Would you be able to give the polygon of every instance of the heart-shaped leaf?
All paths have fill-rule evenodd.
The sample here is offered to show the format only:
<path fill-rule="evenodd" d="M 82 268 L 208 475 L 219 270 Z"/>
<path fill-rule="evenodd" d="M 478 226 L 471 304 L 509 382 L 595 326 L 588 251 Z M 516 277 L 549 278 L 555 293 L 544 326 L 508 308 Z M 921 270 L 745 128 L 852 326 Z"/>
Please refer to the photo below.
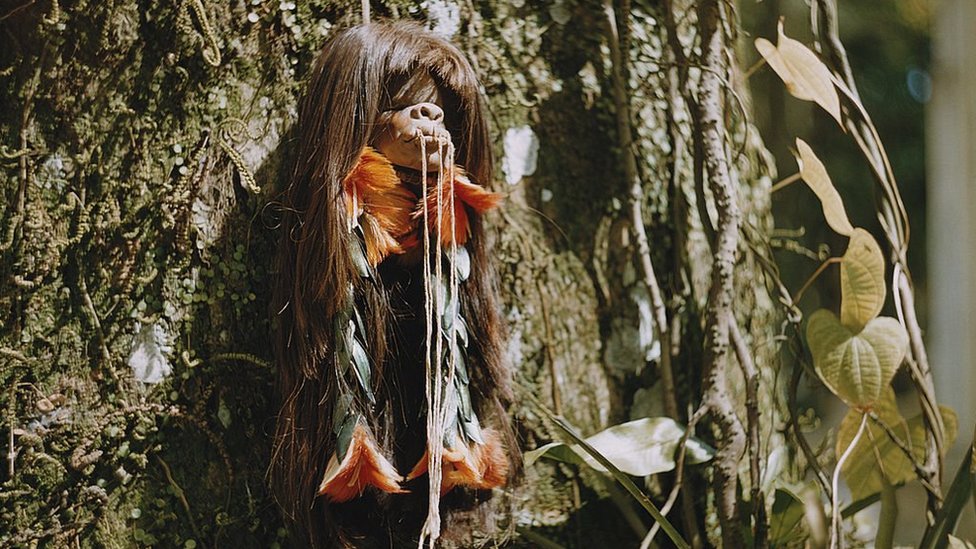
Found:
<path fill-rule="evenodd" d="M 881 317 L 871 320 L 858 334 L 841 324 L 834 313 L 822 308 L 810 316 L 806 332 L 816 371 L 830 390 L 852 407 L 867 408 L 877 401 L 901 364 L 907 349 L 908 337 L 902 325 L 895 319 L 888 317 Z"/>
<path fill-rule="evenodd" d="M 856 332 L 880 313 L 886 296 L 885 269 L 884 259 L 880 248 L 873 236 L 864 229 L 856 228 L 851 236 L 848 247 L 844 255 L 840 266 L 841 280 L 841 300 L 840 315 L 841 323 Z"/>
<path fill-rule="evenodd" d="M 674 455 L 684 431 L 683 427 L 669 417 L 641 419 L 613 426 L 584 440 L 621 471 L 634 476 L 645 476 L 671 470 L 675 467 Z M 576 445 L 569 446 L 561 443 L 551 443 L 525 454 L 525 465 L 530 465 L 541 457 L 574 463 L 584 463 L 601 472 L 608 471 L 584 450 Z M 689 437 L 686 444 L 686 462 L 694 464 L 710 460 L 714 454 L 714 449 L 695 437 Z"/>
<path fill-rule="evenodd" d="M 880 492 L 882 488 L 882 478 L 890 485 L 900 485 L 915 479 L 915 470 L 908 456 L 873 419 L 868 419 L 867 426 L 859 441 L 843 465 L 841 471 L 855 501 L 862 500 Z M 875 404 L 873 410 L 880 420 L 909 448 L 916 461 L 924 461 L 926 437 L 924 418 L 920 415 L 905 421 L 898 410 L 893 390 L 889 386 Z M 835 451 L 839 457 L 848 448 L 859 428 L 864 413 L 852 408 L 842 421 L 838 431 Z M 951 409 L 939 406 L 945 428 L 947 447 L 955 440 L 957 432 L 957 417 Z"/>
<path fill-rule="evenodd" d="M 783 81 L 788 91 L 795 97 L 802 100 L 815 102 L 831 115 L 842 126 L 839 97 L 833 83 L 830 70 L 812 51 L 800 42 L 786 36 L 783 30 L 783 21 L 780 20 L 778 28 L 778 43 L 775 47 L 769 40 L 757 38 L 754 45 L 770 66 Z"/>
<path fill-rule="evenodd" d="M 828 225 L 836 232 L 845 236 L 850 236 L 855 230 L 848 218 L 842 199 L 833 184 L 823 164 L 806 142 L 797 137 L 796 142 L 799 155 L 797 160 L 802 178 L 819 199 Z"/>

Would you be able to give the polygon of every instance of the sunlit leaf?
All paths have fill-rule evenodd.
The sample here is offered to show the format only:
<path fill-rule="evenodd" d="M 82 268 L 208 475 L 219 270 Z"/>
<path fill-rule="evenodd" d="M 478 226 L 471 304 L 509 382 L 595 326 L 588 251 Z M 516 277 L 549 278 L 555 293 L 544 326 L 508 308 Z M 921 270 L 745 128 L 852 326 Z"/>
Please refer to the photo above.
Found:
<path fill-rule="evenodd" d="M 855 501 L 862 500 L 880 492 L 882 488 L 882 477 L 894 487 L 916 479 L 915 470 L 910 459 L 891 439 L 882 427 L 873 420 L 868 418 L 867 426 L 861 438 L 843 465 L 841 471 Z M 916 461 L 925 462 L 925 423 L 921 415 L 905 420 L 898 410 L 893 389 L 888 387 L 872 408 L 876 415 L 911 451 Z M 852 408 L 842 421 L 838 431 L 835 452 L 839 456 L 848 448 L 860 425 L 862 412 Z M 951 409 L 939 406 L 946 431 L 947 448 L 956 438 L 957 425 L 956 415 Z"/>
<path fill-rule="evenodd" d="M 613 426 L 584 440 L 623 472 L 636 476 L 645 476 L 671 470 L 675 467 L 675 453 L 684 431 L 683 427 L 669 417 L 641 419 Z M 551 443 L 525 454 L 525 464 L 530 465 L 541 457 L 576 463 L 584 463 L 603 473 L 608 471 L 578 445 L 567 446 L 561 443 Z M 689 437 L 686 446 L 686 463 L 700 463 L 710 460 L 714 454 L 714 449 L 695 437 Z"/>
<path fill-rule="evenodd" d="M 961 539 L 949 534 L 948 537 L 948 549 L 976 549 L 976 545 L 971 542 Z"/>
<path fill-rule="evenodd" d="M 786 36 L 783 31 L 783 24 L 781 19 L 778 29 L 778 44 L 774 45 L 766 39 L 758 38 L 755 42 L 756 48 L 770 66 L 783 81 L 788 91 L 796 98 L 817 103 L 841 124 L 840 104 L 839 97 L 833 83 L 830 70 L 811 50 L 801 43 Z"/>
<path fill-rule="evenodd" d="M 583 438 L 562 418 L 554 414 L 546 408 L 542 408 L 544 412 L 561 431 L 566 436 L 573 440 L 578 447 L 608 470 L 609 475 L 615 479 L 651 516 L 654 521 L 659 524 L 664 532 L 679 549 L 690 549 L 690 545 L 681 536 L 667 518 L 641 489 L 637 487 L 627 473 L 620 470 L 615 464 Z"/>
<path fill-rule="evenodd" d="M 806 333 L 816 370 L 829 389 L 852 407 L 869 407 L 876 402 L 890 382 L 901 363 L 907 349 L 908 337 L 902 325 L 895 319 L 888 317 L 875 318 L 856 334 L 840 323 L 834 313 L 822 308 L 815 312 L 809 319 Z"/>
<path fill-rule="evenodd" d="M 885 269 L 884 257 L 878 244 L 871 234 L 858 227 L 852 235 L 840 266 L 841 280 L 841 298 L 840 315 L 841 323 L 856 332 L 880 313 L 886 296 Z"/>
<path fill-rule="evenodd" d="M 855 231 L 848 218 L 842 199 L 832 183 L 830 178 L 823 164 L 806 142 L 797 138 L 796 143 L 799 154 L 797 160 L 802 178 L 816 195 L 821 203 L 824 214 L 828 224 L 834 231 L 842 235 L 849 236 Z"/>

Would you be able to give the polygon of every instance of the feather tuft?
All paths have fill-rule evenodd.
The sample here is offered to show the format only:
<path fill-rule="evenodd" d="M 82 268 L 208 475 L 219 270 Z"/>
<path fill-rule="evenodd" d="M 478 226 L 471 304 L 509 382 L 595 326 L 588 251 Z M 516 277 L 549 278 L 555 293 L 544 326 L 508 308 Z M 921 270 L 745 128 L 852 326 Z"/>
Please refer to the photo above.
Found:
<path fill-rule="evenodd" d="M 441 487 L 441 495 L 445 494 L 457 486 L 485 490 L 502 486 L 506 483 L 509 471 L 509 464 L 501 438 L 499 433 L 492 429 L 486 429 L 483 433 L 484 443 L 480 444 L 475 442 L 444 450 L 442 466 L 443 472 Z M 412 480 L 427 473 L 429 452 L 425 451 L 422 457 L 407 476 L 406 480 Z"/>
<path fill-rule="evenodd" d="M 401 239 L 407 238 L 416 228 L 416 223 L 411 214 L 417 199 L 413 192 L 403 186 L 393 166 L 387 158 L 370 147 L 365 147 L 357 164 L 343 182 L 347 215 L 353 226 L 361 225 L 366 236 L 367 256 L 374 267 L 391 254 L 402 254 L 405 249 L 401 244 Z"/>
<path fill-rule="evenodd" d="M 453 182 L 445 181 L 441 187 L 442 208 L 438 211 L 437 184 L 429 185 L 427 202 L 429 214 L 428 223 L 431 230 L 438 233 L 442 245 L 446 247 L 455 243 L 459 246 L 464 245 L 470 237 L 471 231 L 468 209 L 478 214 L 482 214 L 498 206 L 503 198 L 502 194 L 489 191 L 479 185 L 472 183 L 459 168 Z M 423 218 L 423 202 L 414 210 L 413 219 Z M 451 191 L 454 193 L 453 212 L 449 209 Z"/>
<path fill-rule="evenodd" d="M 343 459 L 340 463 L 334 454 L 331 458 L 317 492 L 317 496 L 326 496 L 329 501 L 337 503 L 348 501 L 362 494 L 368 485 L 389 493 L 407 493 L 399 486 L 403 479 L 389 461 L 381 455 L 374 439 L 362 424 L 355 427 L 350 445 Z"/>

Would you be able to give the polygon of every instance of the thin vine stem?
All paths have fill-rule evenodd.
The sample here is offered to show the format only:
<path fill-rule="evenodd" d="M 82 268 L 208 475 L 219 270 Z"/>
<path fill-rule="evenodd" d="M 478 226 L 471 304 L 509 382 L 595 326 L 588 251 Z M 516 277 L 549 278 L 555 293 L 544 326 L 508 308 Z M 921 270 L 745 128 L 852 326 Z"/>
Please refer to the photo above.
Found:
<path fill-rule="evenodd" d="M 858 444 L 866 428 L 868 416 L 867 414 L 862 414 L 861 422 L 857 432 L 848 446 L 837 462 L 832 479 L 832 498 L 831 507 L 832 511 L 831 544 L 831 549 L 837 549 L 842 546 L 841 523 L 841 514 L 839 506 L 839 479 L 842 468 L 844 464 Z"/>

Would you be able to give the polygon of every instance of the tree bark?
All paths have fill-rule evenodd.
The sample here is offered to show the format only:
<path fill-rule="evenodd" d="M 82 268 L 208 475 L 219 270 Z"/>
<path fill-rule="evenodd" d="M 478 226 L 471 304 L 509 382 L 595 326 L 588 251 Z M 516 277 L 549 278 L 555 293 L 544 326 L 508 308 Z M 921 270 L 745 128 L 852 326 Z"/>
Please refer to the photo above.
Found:
<path fill-rule="evenodd" d="M 137 1 L 25 2 L 0 11 L 0 99 L 0 317 L 0 382 L 7 464 L 0 482 L 0 543 L 106 546 L 187 544 L 261 546 L 286 543 L 283 523 L 264 483 L 276 410 L 268 305 L 276 231 L 275 195 L 286 174 L 297 99 L 315 53 L 334 27 L 356 24 L 362 18 L 361 2 L 183 2 L 177 6 Z M 697 2 L 639 3 L 615 11 L 624 33 L 616 44 L 627 68 L 617 78 L 625 93 L 615 101 L 606 12 L 598 1 L 536 3 L 489 0 L 373 1 L 371 18 L 421 18 L 464 48 L 484 81 L 507 198 L 503 211 L 490 217 L 510 334 L 508 351 L 522 395 L 532 394 L 586 435 L 630 418 L 670 415 L 683 424 L 704 403 L 713 412 L 697 430 L 731 457 L 747 442 L 742 432 L 725 430 L 747 419 L 743 376 L 732 362 L 726 322 L 735 322 L 758 371 L 757 405 L 763 458 L 777 445 L 780 405 L 771 339 L 778 323 L 759 263 L 744 251 L 769 231 L 769 173 L 764 150 L 725 86 L 739 87 L 731 36 L 717 27 L 698 37 Z M 498 539 L 515 527 L 571 546 L 632 544 L 642 521 L 625 500 L 596 498 L 612 493 L 598 475 L 545 461 L 527 469 L 523 484 L 505 493 L 515 513 L 481 536 L 485 517 L 472 517 L 472 540 Z M 727 511 L 728 498 L 750 494 L 749 460 L 727 461 L 721 499 L 705 498 L 703 468 L 686 471 L 684 507 L 671 513 L 689 540 L 699 528 L 715 544 L 745 520 Z M 527 397 L 512 411 L 526 451 L 556 439 L 559 435 Z M 666 473 L 650 484 L 654 498 L 663 499 L 674 479 Z M 716 72 L 694 71 L 699 43 Z M 722 252 L 713 264 L 711 239 Z M 703 151 L 694 125 L 707 137 Z M 741 219 L 745 237 L 733 238 Z M 665 365 L 674 378 L 660 382 Z M 722 295 L 708 295 L 720 280 Z"/>

